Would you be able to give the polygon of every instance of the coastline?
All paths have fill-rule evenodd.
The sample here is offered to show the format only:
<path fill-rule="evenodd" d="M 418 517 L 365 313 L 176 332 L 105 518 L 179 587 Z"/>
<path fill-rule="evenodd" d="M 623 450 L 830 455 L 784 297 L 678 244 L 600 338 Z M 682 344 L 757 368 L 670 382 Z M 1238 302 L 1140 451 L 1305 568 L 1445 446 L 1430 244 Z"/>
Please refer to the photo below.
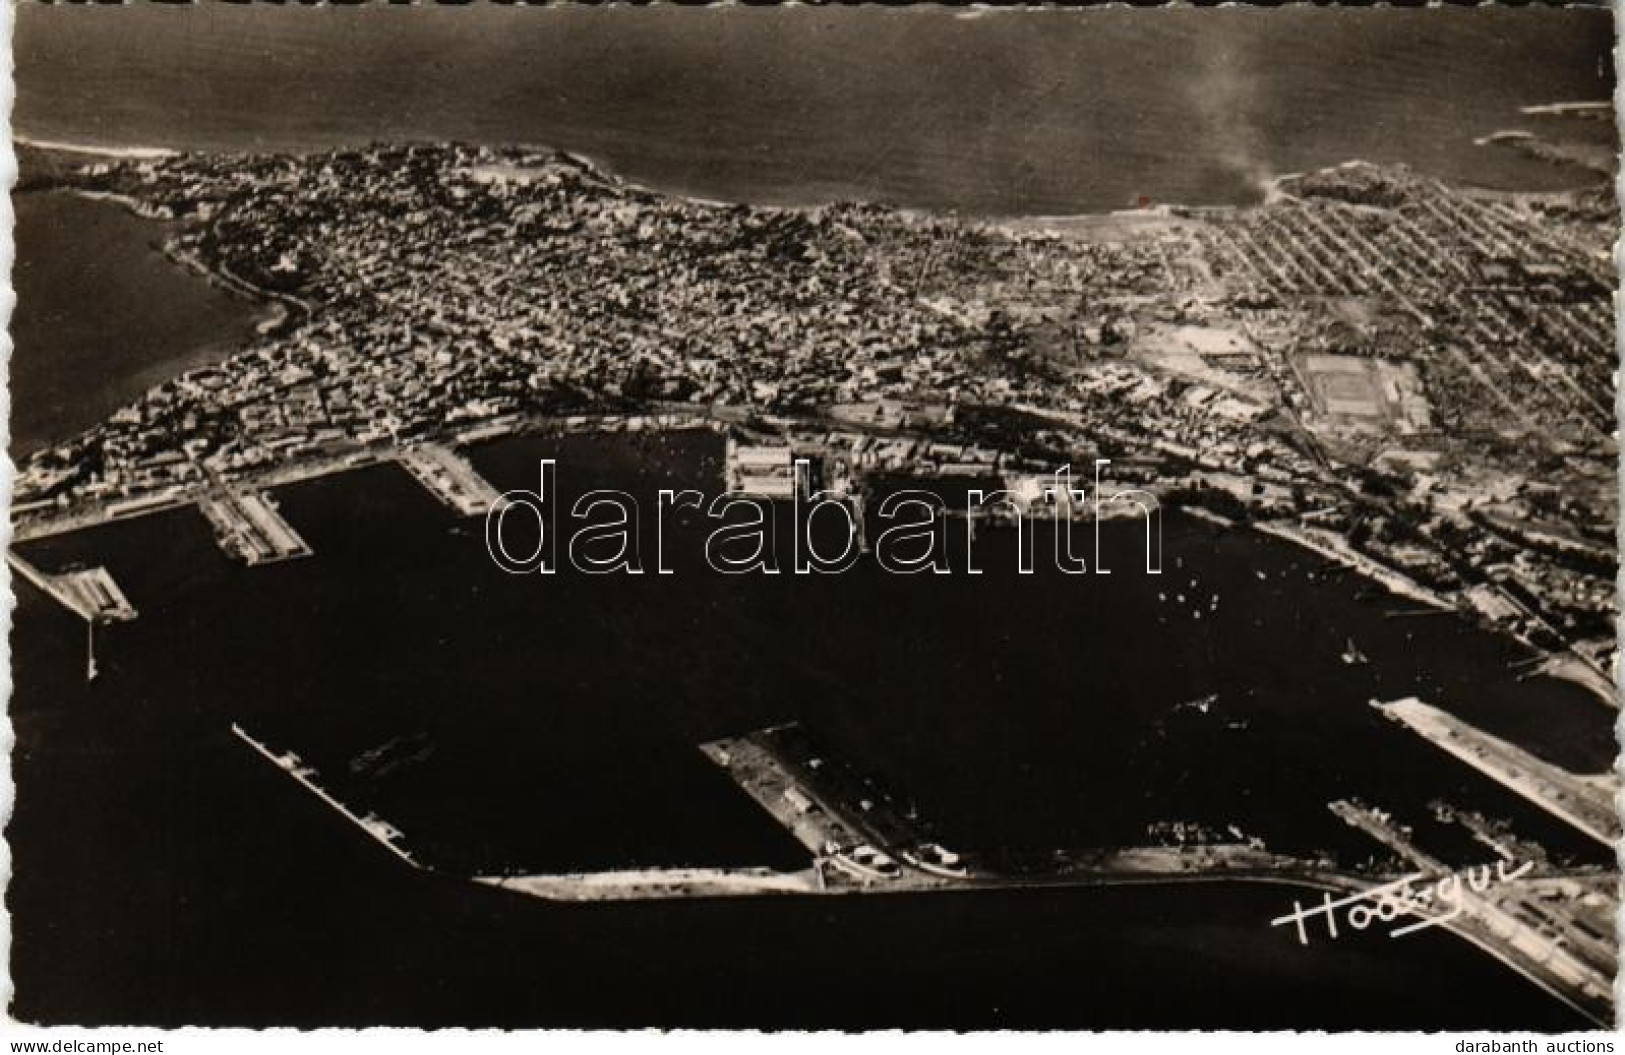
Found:
<path fill-rule="evenodd" d="M 199 290 L 199 310 L 182 312 L 177 317 L 195 317 L 196 323 L 167 329 L 169 335 L 120 345 L 118 358 L 97 354 L 87 361 L 87 344 L 100 324 L 78 325 L 65 334 L 47 321 L 68 308 L 50 296 L 29 295 L 26 277 L 19 292 L 28 307 L 13 319 L 13 396 L 43 409 L 40 421 L 12 419 L 11 455 L 20 462 L 45 450 L 55 449 L 100 426 L 112 413 L 157 386 L 191 371 L 231 359 L 256 337 L 286 323 L 292 317 L 288 306 L 243 284 L 234 285 L 176 257 L 165 244 L 174 220 L 133 198 L 110 192 L 58 185 L 38 188 L 17 200 L 13 208 L 53 215 L 69 201 L 81 203 L 78 208 L 111 209 L 121 220 L 89 220 L 90 224 L 107 225 L 118 254 L 129 258 L 136 269 L 160 269 L 166 273 L 141 284 L 184 294 L 177 283 Z M 50 269 L 61 251 L 47 244 L 59 240 L 51 221 L 33 221 L 34 234 L 25 236 L 20 255 L 23 261 Z M 103 372 L 99 390 L 109 398 L 89 401 L 68 399 L 61 372 L 86 369 Z M 116 321 L 108 320 L 101 344 L 115 339 L 122 330 Z M 79 405 L 106 406 L 89 417 L 66 412 Z"/>
<path fill-rule="evenodd" d="M 1386 567 L 1353 549 L 1345 540 L 1331 532 L 1289 523 L 1260 520 L 1251 524 L 1254 530 L 1298 545 L 1362 575 L 1388 589 L 1394 595 L 1444 611 L 1458 611 L 1457 606 L 1444 596 L 1419 584 L 1401 573 Z"/>
<path fill-rule="evenodd" d="M 135 159 L 153 159 L 178 156 L 183 152 L 171 148 L 142 146 L 117 147 L 74 141 L 36 139 L 26 135 L 13 134 L 14 147 L 26 147 L 39 150 L 99 156 Z"/>
<path fill-rule="evenodd" d="M 1334 533 L 1294 524 L 1263 521 L 1249 524 L 1256 531 L 1297 545 L 1328 559 L 1385 588 L 1393 595 L 1420 603 L 1443 612 L 1462 614 L 1462 608 L 1448 596 L 1423 586 L 1406 576 L 1356 551 Z M 1576 685 L 1607 706 L 1617 708 L 1620 704 L 1613 682 L 1572 651 L 1548 652 L 1535 673 Z M 1533 647 L 1516 635 L 1497 626 L 1494 632 Z"/>
<path fill-rule="evenodd" d="M 272 334 L 290 326 L 299 318 L 308 317 L 312 312 L 311 306 L 299 298 L 260 287 L 224 269 L 213 269 L 193 254 L 171 249 L 166 241 L 159 254 L 172 265 L 198 277 L 214 288 L 220 289 L 259 308 L 259 316 L 254 323 L 254 332 L 261 336 Z M 166 224 L 174 222 L 173 218 L 154 211 L 138 199 L 114 192 L 64 187 L 56 190 L 89 200 L 109 202 L 123 207 L 140 219 Z M 229 358 L 229 353 L 225 357 L 208 356 L 206 362 Z"/>
<path fill-rule="evenodd" d="M 23 307 L 12 551 L 41 581 L 13 573 L 14 769 L 13 1015 L 33 1031 L 283 1030 L 760 1032 L 1253 1031 L 1450 1033 L 1550 1049 L 1623 1022 L 1621 864 L 1600 822 L 1618 796 L 1619 445 L 1614 178 L 1538 152 L 1540 142 L 1620 149 L 1615 16 L 1599 9 L 1375 12 L 1184 13 L 943 11 L 621 12 L 340 8 L 96 6 L 18 7 L 14 178 Z M 1407 698 L 1455 720 L 1435 740 L 1401 719 Z"/>
<path fill-rule="evenodd" d="M 264 308 L 264 317 L 255 322 L 255 332 L 262 335 L 271 333 L 290 325 L 296 314 L 308 317 L 312 312 L 311 305 L 296 296 L 262 288 L 227 270 L 211 268 L 193 254 L 171 249 L 167 243 L 160 249 L 160 255 L 177 268 L 197 276 L 210 285 Z M 72 187 L 55 187 L 46 191 L 74 196 L 92 201 L 107 202 L 123 207 L 139 219 L 165 224 L 176 222 L 173 217 L 156 211 L 137 198 L 115 192 Z"/>
<path fill-rule="evenodd" d="M 1604 116 L 1615 107 L 1612 100 L 1595 100 L 1593 101 L 1574 101 L 1524 106 L 1520 108 L 1520 113 L 1532 116 Z"/>
<path fill-rule="evenodd" d="M 1041 230 L 1081 224 L 1182 222 L 1180 211 L 1230 210 L 1262 204 L 1277 182 L 1293 174 L 1273 177 L 1260 184 L 1260 198 L 1254 203 L 1193 205 L 1180 202 L 1159 202 L 1143 208 L 1133 206 L 1062 213 L 979 213 L 901 205 L 880 200 L 838 198 L 818 202 L 731 200 L 698 194 L 684 188 L 630 176 L 604 158 L 543 143 L 518 141 L 493 145 L 493 149 L 515 149 L 565 158 L 625 191 L 656 196 L 705 208 L 724 209 L 740 207 L 791 213 L 806 213 L 846 201 L 888 209 L 911 218 L 928 217 L 951 218 L 999 226 L 1027 226 Z M 47 140 L 18 135 L 13 137 L 16 146 L 94 157 L 140 160 L 151 160 L 184 156 L 189 150 L 141 145 L 117 147 L 76 140 Z M 109 192 L 82 192 L 130 202 L 134 200 Z M 314 150 L 273 152 L 299 156 L 326 152 Z M 195 153 L 206 156 L 222 152 L 199 149 Z"/>
<path fill-rule="evenodd" d="M 1252 200 L 1192 204 L 1184 201 L 1160 201 L 1144 206 L 1130 205 L 1072 212 L 1007 213 L 905 205 L 879 198 L 837 197 L 810 202 L 793 199 L 729 199 L 700 194 L 679 185 L 630 176 L 605 158 L 544 143 L 517 141 L 492 144 L 466 144 L 450 139 L 441 145 L 488 145 L 493 149 L 510 149 L 562 157 L 626 192 L 650 195 L 706 209 L 749 208 L 772 212 L 806 214 L 837 204 L 850 203 L 885 208 L 912 220 L 927 217 L 984 225 L 1009 232 L 1067 235 L 1083 229 L 1118 226 L 1151 228 L 1202 221 L 1202 214 L 1240 212 L 1263 207 L 1291 194 L 1282 185 L 1313 171 L 1383 165 L 1357 156 L 1314 168 L 1277 173 L 1256 179 Z M 194 153 L 205 156 L 234 153 L 209 150 L 192 151 L 146 145 L 112 146 L 77 140 L 51 140 L 14 135 L 15 146 L 84 156 L 131 160 L 156 160 Z M 1594 176 L 1611 174 L 1532 133 L 1502 129 L 1473 139 L 1474 147 L 1501 146 L 1520 150 L 1525 156 L 1549 166 L 1574 168 Z M 1521 108 L 1521 112 L 1533 116 L 1594 116 L 1613 107 L 1611 103 L 1561 103 Z M 1547 190 L 1506 190 L 1463 183 L 1477 192 L 1535 198 L 1571 195 L 1576 187 Z M 301 157 L 328 151 L 314 149 L 269 152 Z M 366 149 L 380 144 L 366 143 L 355 148 Z M 1528 149 L 1538 144 L 1540 153 Z"/>

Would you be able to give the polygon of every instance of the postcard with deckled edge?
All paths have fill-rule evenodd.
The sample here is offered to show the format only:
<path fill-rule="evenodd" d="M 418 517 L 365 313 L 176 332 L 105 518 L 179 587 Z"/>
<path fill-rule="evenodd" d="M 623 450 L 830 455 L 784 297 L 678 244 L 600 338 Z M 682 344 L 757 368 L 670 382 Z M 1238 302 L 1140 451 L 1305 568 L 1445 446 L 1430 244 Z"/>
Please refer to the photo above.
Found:
<path fill-rule="evenodd" d="M 1584 1032 L 1613 1024 L 1618 949 L 1616 264 L 1615 16 L 1607 7 L 1423 8 L 548 7 L 508 4 L 23 3 L 12 7 L 14 64 L 10 396 L 10 1016 L 33 1026 L 818 1030 L 1211 1030 Z"/>

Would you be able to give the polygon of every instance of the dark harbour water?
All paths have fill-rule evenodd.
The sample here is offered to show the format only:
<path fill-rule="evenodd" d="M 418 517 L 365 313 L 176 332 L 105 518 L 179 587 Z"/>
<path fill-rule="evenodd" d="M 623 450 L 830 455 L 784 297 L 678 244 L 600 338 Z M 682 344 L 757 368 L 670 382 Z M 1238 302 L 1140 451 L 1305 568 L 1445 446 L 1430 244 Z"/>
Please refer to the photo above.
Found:
<path fill-rule="evenodd" d="M 316 763 L 344 795 L 393 821 L 426 856 L 451 867 L 556 869 L 674 863 L 795 865 L 799 852 L 692 749 L 699 741 L 796 718 L 919 804 L 951 846 L 1087 846 L 1136 841 L 1159 818 L 1234 823 L 1280 851 L 1322 850 L 1356 863 L 1373 848 L 1325 811 L 1328 798 L 1359 794 L 1426 829 L 1424 803 L 1435 796 L 1505 818 L 1566 856 L 1596 858 L 1582 839 L 1376 715 L 1364 700 L 1416 692 L 1569 766 L 1600 769 L 1612 757 L 1611 712 L 1562 682 L 1510 680 L 1505 645 L 1444 619 L 1384 620 L 1389 601 L 1357 599 L 1358 586 L 1286 545 L 1172 520 L 1161 579 L 1133 573 L 1134 538 L 1108 537 L 1109 578 L 1003 574 L 991 548 L 983 577 L 724 578 L 703 567 L 698 528 L 667 526 L 673 577 L 508 577 L 492 567 L 482 541 L 391 468 L 286 487 L 282 508 L 317 551 L 315 559 L 248 571 L 219 557 L 199 516 L 186 510 L 36 544 L 27 552 L 46 567 L 88 559 L 109 565 L 142 616 L 98 637 L 103 678 L 83 684 L 83 630 L 24 587 L 15 632 L 18 809 L 8 832 L 19 864 L 10 897 L 18 1016 L 57 1022 L 572 1025 L 1556 1028 L 1580 1024 L 1564 1008 L 1475 950 L 1442 934 L 1299 945 L 1267 920 L 1291 906 L 1288 888 L 1238 884 L 1038 893 L 564 907 L 409 872 L 228 734 L 233 720 Z M 533 486 L 538 457 L 558 457 L 563 495 L 602 485 L 652 499 L 662 485 L 716 490 L 717 439 L 696 433 L 667 442 L 591 437 L 505 441 L 473 455 L 499 487 Z M 353 758 L 394 739 L 433 749 L 384 775 L 351 772 Z M 1202 621 L 1155 598 L 1176 588 L 1221 604 Z M 1336 657 L 1351 633 L 1374 662 L 1348 669 Z M 1206 717 L 1173 706 L 1211 691 L 1221 694 Z"/>

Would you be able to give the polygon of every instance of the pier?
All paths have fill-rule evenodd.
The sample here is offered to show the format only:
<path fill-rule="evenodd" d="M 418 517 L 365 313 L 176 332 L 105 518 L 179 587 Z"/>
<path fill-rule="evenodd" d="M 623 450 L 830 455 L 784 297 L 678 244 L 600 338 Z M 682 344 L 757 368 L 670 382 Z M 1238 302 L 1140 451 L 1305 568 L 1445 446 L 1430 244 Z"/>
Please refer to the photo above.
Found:
<path fill-rule="evenodd" d="M 425 444 L 401 451 L 397 461 L 427 490 L 446 506 L 465 517 L 484 516 L 500 498 L 499 493 L 475 471 L 472 465 L 450 448 L 437 444 Z"/>
<path fill-rule="evenodd" d="M 1337 816 L 1383 845 L 1417 868 L 1416 887 L 1451 891 L 1430 905 L 1422 917 L 1463 937 L 1598 1024 L 1613 1022 L 1613 977 L 1617 956 L 1614 922 L 1619 902 L 1610 876 L 1539 876 L 1528 873 L 1533 863 L 1504 861 L 1454 872 L 1413 843 L 1410 832 L 1385 812 L 1358 802 L 1336 801 L 1329 806 Z"/>
<path fill-rule="evenodd" d="M 325 804 L 395 856 L 418 871 L 425 869 L 404 845 L 402 833 L 387 822 L 371 814 L 360 815 L 336 799 L 317 783 L 317 773 L 313 768 L 305 765 L 298 755 L 290 751 L 279 754 L 245 731 L 240 725 L 232 723 L 231 732 L 261 756 L 291 777 Z"/>
<path fill-rule="evenodd" d="M 798 726 L 791 724 L 702 745 L 700 749 L 809 851 L 828 886 L 896 884 L 919 889 L 966 877 L 956 855 L 927 841 L 882 792 L 840 764 L 822 756 Z"/>
<path fill-rule="evenodd" d="M 1413 697 L 1386 703 L 1372 702 L 1385 716 L 1409 728 L 1482 773 L 1612 849 L 1621 836 L 1621 822 L 1613 804 L 1617 781 L 1606 776 L 1596 778 L 1573 774 Z"/>
<path fill-rule="evenodd" d="M 795 454 L 789 446 L 781 444 L 759 445 L 740 444 L 730 437 L 726 442 L 724 460 L 724 479 L 728 493 L 760 498 L 788 500 L 794 498 L 809 482 L 802 479 L 795 464 Z"/>
<path fill-rule="evenodd" d="M 7 550 L 6 560 L 13 570 L 73 613 L 90 623 L 124 622 L 134 620 L 138 613 L 106 568 L 98 567 L 74 570 L 52 574 L 43 572 L 12 550 Z"/>
<path fill-rule="evenodd" d="M 213 528 L 217 542 L 225 553 L 252 566 L 310 556 L 313 550 L 282 517 L 268 493 L 255 491 L 242 493 L 223 490 L 199 500 L 198 507 Z"/>
<path fill-rule="evenodd" d="M 1054 851 L 1009 870 L 972 855 L 962 857 L 929 840 L 913 811 L 899 806 L 874 782 L 829 755 L 794 723 L 704 743 L 699 749 L 809 850 L 809 866 L 790 872 L 758 867 L 651 867 L 578 872 L 463 875 L 467 882 L 551 902 L 615 902 L 670 899 L 850 895 L 1108 886 L 1140 883 L 1253 881 L 1299 885 L 1346 895 L 1281 918 L 1304 921 L 1339 906 L 1363 905 L 1368 919 L 1407 919 L 1392 934 L 1438 926 L 1462 937 L 1600 1025 L 1612 1020 L 1617 894 L 1608 872 L 1509 859 L 1457 872 L 1421 848 L 1406 828 L 1387 813 L 1358 802 L 1334 801 L 1332 811 L 1391 851 L 1417 871 L 1402 877 L 1335 872 L 1325 863 L 1284 856 L 1241 844 L 1129 847 Z M 233 724 L 233 734 L 413 870 L 434 871 L 410 851 L 400 830 L 373 814 L 359 814 L 322 788 L 315 771 L 291 751 L 278 753 Z M 1589 811 L 1609 801 L 1609 784 L 1600 778 L 1580 777 L 1525 756 L 1495 754 L 1495 760 L 1472 763 L 1502 780 L 1567 780 L 1562 796 L 1585 799 L 1585 807 L 1567 807 L 1573 823 L 1597 826 Z M 1390 717 L 1468 754 L 1509 747 L 1412 698 L 1380 705 Z"/>
<path fill-rule="evenodd" d="M 1467 940 L 1599 1024 L 1612 1020 L 1613 920 L 1619 900 L 1608 873 L 1598 869 L 1562 870 L 1509 860 L 1457 873 L 1416 845 L 1407 829 L 1379 810 L 1354 802 L 1332 802 L 1331 810 L 1418 869 L 1405 877 L 1337 872 L 1322 863 L 1276 854 L 1243 844 L 1123 847 L 1056 851 L 1036 856 L 1014 870 L 991 867 L 977 856 L 962 857 L 926 839 L 912 811 L 899 809 L 873 782 L 828 756 L 795 724 L 705 743 L 699 748 L 808 849 L 810 866 L 789 872 L 760 867 L 650 867 L 578 872 L 461 875 L 467 882 L 549 902 L 615 902 L 701 898 L 827 896 L 1090 887 L 1143 883 L 1234 882 L 1285 883 L 1346 895 L 1281 919 L 1305 920 L 1338 906 L 1365 904 L 1365 911 L 1384 920 L 1415 918 L 1404 930 L 1438 926 Z M 373 814 L 359 814 L 321 787 L 316 772 L 291 751 L 278 753 L 233 723 L 233 734 L 413 870 L 435 871 L 412 853 L 399 829 Z M 1448 902 L 1405 901 L 1391 891 L 1421 889 L 1454 875 Z"/>

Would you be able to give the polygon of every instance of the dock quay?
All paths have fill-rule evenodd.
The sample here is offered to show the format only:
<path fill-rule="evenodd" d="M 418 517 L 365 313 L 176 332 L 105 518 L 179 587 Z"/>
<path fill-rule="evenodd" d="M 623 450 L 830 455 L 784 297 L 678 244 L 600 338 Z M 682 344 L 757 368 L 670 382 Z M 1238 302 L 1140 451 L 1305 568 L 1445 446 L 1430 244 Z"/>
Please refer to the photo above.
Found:
<path fill-rule="evenodd" d="M 252 566 L 309 556 L 313 551 L 279 513 L 273 501 L 266 492 L 254 491 L 240 493 L 223 490 L 199 500 L 198 507 L 213 528 L 217 542 L 224 552 Z"/>
<path fill-rule="evenodd" d="M 397 456 L 398 462 L 427 490 L 445 505 L 464 517 L 484 516 L 496 503 L 501 496 L 468 462 L 449 447 L 431 443 L 408 448 Z"/>
<path fill-rule="evenodd" d="M 325 804 L 395 856 L 416 870 L 426 870 L 405 846 L 403 834 L 392 825 L 372 814 L 360 815 L 328 793 L 317 781 L 318 775 L 315 769 L 305 764 L 299 756 L 292 752 L 277 753 L 243 729 L 238 723 L 232 723 L 231 732 L 261 756 L 291 777 Z"/>
<path fill-rule="evenodd" d="M 714 741 L 701 746 L 701 751 L 716 764 L 726 770 L 731 778 L 815 857 L 834 853 L 862 842 L 849 819 L 823 803 L 796 779 L 767 748 L 747 737 Z"/>
<path fill-rule="evenodd" d="M 815 868 L 786 873 L 763 868 L 657 868 L 579 873 L 473 877 L 474 882 L 553 901 L 603 901 L 652 900 L 701 897 L 761 896 L 779 894 L 817 894 L 823 889 L 823 875 Z"/>
<path fill-rule="evenodd" d="M 1599 777 L 1576 774 L 1541 759 L 1416 698 L 1410 697 L 1386 703 L 1372 702 L 1387 717 L 1415 731 L 1435 745 L 1612 849 L 1621 837 L 1621 822 L 1613 804 L 1618 782 L 1607 774 Z"/>
<path fill-rule="evenodd" d="M 741 444 L 730 436 L 726 441 L 724 459 L 724 480 L 727 491 L 732 494 L 776 500 L 788 500 L 811 493 L 811 482 L 797 469 L 795 453 L 788 444 Z"/>
<path fill-rule="evenodd" d="M 1605 869 L 1554 869 L 1506 861 L 1456 874 L 1424 852 L 1389 815 L 1358 803 L 1333 802 L 1332 810 L 1418 868 L 1410 875 L 1337 872 L 1327 862 L 1283 856 L 1241 843 L 1128 847 L 1030 852 L 999 869 L 923 840 L 910 811 L 900 811 L 885 797 L 870 797 L 873 783 L 814 749 L 813 741 L 792 724 L 706 743 L 700 749 L 809 849 L 810 866 L 790 872 L 760 867 L 652 867 L 576 872 L 460 875 L 464 881 L 547 902 L 594 903 L 701 898 L 844 896 L 1179 883 L 1262 882 L 1325 891 L 1324 909 L 1293 902 L 1296 911 L 1272 923 L 1299 918 L 1301 940 L 1306 940 L 1303 921 L 1338 906 L 1362 905 L 1370 915 L 1412 930 L 1436 925 L 1468 941 L 1599 1024 L 1612 1022 L 1616 891 Z M 232 733 L 388 852 L 416 871 L 435 871 L 413 854 L 400 830 L 372 813 L 360 814 L 322 788 L 317 773 L 292 752 L 277 752 L 233 723 Z M 1449 903 L 1414 901 L 1415 894 L 1455 875 Z"/>
<path fill-rule="evenodd" d="M 789 724 L 704 744 L 700 749 L 809 851 L 828 886 L 894 884 L 918 888 L 966 879 L 967 875 L 957 855 L 926 838 L 914 819 L 894 803 L 884 791 L 840 763 L 825 756 L 798 725 Z"/>
<path fill-rule="evenodd" d="M 106 568 L 100 567 L 72 570 L 53 574 L 44 572 L 27 561 L 14 551 L 8 549 L 6 559 L 12 569 L 73 613 L 91 623 L 124 622 L 134 620 L 138 613 Z"/>
<path fill-rule="evenodd" d="M 1455 872 L 1414 844 L 1409 831 L 1384 812 L 1359 802 L 1335 801 L 1329 807 L 1346 822 L 1382 844 L 1419 870 L 1407 888 L 1414 891 L 1433 890 L 1440 895 L 1420 915 L 1471 942 L 1601 1026 L 1613 1023 L 1613 979 L 1619 952 L 1614 924 L 1619 904 L 1614 878 L 1604 873 L 1593 876 L 1533 874 L 1534 863 L 1501 861 Z M 1408 899 L 1393 894 L 1396 904 Z M 1414 905 L 1403 910 L 1415 916 Z"/>
<path fill-rule="evenodd" d="M 809 867 L 787 872 L 761 867 L 649 867 L 576 872 L 456 875 L 461 880 L 547 902 L 598 903 L 672 899 L 874 895 L 1100 887 L 1142 884 L 1259 882 L 1323 892 L 1323 906 L 1293 901 L 1294 911 L 1270 924 L 1299 920 L 1299 941 L 1308 941 L 1305 922 L 1340 907 L 1358 906 L 1370 920 L 1399 921 L 1391 936 L 1436 925 L 1469 942 L 1600 1025 L 1612 1023 L 1618 896 L 1612 873 L 1600 868 L 1560 868 L 1506 860 L 1457 873 L 1424 852 L 1390 815 L 1355 802 L 1333 802 L 1332 810 L 1418 868 L 1413 874 L 1339 871 L 1328 861 L 1279 855 L 1245 843 L 1096 848 L 1001 854 L 1002 866 L 978 855 L 961 856 L 925 839 L 912 810 L 901 810 L 866 778 L 816 749 L 813 740 L 794 724 L 704 743 L 700 749 L 809 850 Z M 437 871 L 414 855 L 400 830 L 372 813 L 360 814 L 323 789 L 315 771 L 293 752 L 277 752 L 233 723 L 231 733 L 416 872 Z M 1421 901 L 1418 896 L 1448 878 L 1454 883 L 1446 900 Z"/>

